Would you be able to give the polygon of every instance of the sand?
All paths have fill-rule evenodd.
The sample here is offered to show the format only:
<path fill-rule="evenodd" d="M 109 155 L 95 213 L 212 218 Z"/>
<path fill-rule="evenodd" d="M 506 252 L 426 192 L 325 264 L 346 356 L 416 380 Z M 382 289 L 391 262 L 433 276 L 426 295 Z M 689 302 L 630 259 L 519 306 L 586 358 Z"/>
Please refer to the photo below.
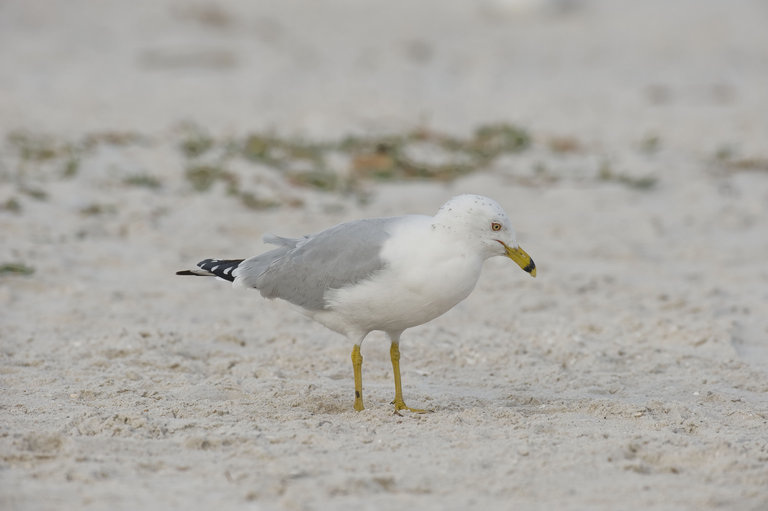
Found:
<path fill-rule="evenodd" d="M 58 2 L 17 0 L 0 5 L 0 266 L 0 508 L 5 510 L 120 509 L 574 509 L 767 509 L 768 496 L 768 77 L 764 2 L 519 1 L 354 3 L 250 2 Z M 354 413 L 349 341 L 299 315 L 289 306 L 210 279 L 177 278 L 173 273 L 207 257 L 246 257 L 261 251 L 261 234 L 302 235 L 357 217 L 432 212 L 449 197 L 466 191 L 492 196 L 504 206 L 539 271 L 533 280 L 509 260 L 490 260 L 472 296 L 444 316 L 403 334 L 401 362 L 406 403 L 433 410 L 432 414 L 393 414 L 388 342 L 374 333 L 363 344 L 366 411 Z M 343 186 L 319 187 L 288 178 L 272 167 L 235 158 L 226 162 L 241 189 L 233 192 L 231 175 L 198 192 L 186 171 L 190 160 L 179 147 L 191 122 L 221 144 L 257 131 L 310 141 L 426 129 L 465 138 L 489 121 L 519 125 L 531 135 L 531 146 L 450 179 L 348 179 L 354 163 L 344 153 L 333 156 Z"/>

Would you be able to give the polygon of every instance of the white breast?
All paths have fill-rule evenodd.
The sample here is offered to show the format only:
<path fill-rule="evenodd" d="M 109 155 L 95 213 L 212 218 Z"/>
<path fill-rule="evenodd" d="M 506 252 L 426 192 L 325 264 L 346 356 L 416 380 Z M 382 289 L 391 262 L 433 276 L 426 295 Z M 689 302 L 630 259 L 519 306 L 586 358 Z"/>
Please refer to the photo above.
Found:
<path fill-rule="evenodd" d="M 365 281 L 344 289 L 330 291 L 325 297 L 331 310 L 313 314 L 313 318 L 331 328 L 348 335 L 363 334 L 373 330 L 396 332 L 425 323 L 448 311 L 471 293 L 479 277 L 483 261 L 481 255 L 467 249 L 459 240 L 449 234 L 432 231 L 429 221 L 407 223 L 391 235 L 396 242 L 386 242 L 380 255 L 387 264 L 386 268 Z"/>

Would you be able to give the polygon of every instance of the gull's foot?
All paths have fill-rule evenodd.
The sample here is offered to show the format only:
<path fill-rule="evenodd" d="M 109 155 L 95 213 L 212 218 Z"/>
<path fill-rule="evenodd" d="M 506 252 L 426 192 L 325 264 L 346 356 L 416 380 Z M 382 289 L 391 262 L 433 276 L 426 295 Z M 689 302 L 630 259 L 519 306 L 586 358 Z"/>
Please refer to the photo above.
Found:
<path fill-rule="evenodd" d="M 431 413 L 432 410 L 412 408 L 406 405 L 403 400 L 396 399 L 390 404 L 394 404 L 395 408 L 395 413 L 397 413 L 401 410 L 407 410 L 413 413 L 420 413 L 418 414 L 427 413 Z"/>

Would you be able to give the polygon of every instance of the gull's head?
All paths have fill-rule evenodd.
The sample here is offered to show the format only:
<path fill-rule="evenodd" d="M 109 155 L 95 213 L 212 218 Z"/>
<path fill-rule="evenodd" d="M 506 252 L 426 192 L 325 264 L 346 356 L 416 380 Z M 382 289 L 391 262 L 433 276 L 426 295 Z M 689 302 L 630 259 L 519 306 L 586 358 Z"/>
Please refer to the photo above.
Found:
<path fill-rule="evenodd" d="M 536 277 L 536 268 L 532 259 L 517 243 L 515 233 L 508 216 L 500 205 L 494 200 L 484 196 L 468 194 L 464 194 L 452 198 L 441 207 L 435 216 L 434 226 L 453 232 L 473 246 L 477 247 L 486 258 L 496 256 L 506 256 L 513 260 L 525 271 Z"/>

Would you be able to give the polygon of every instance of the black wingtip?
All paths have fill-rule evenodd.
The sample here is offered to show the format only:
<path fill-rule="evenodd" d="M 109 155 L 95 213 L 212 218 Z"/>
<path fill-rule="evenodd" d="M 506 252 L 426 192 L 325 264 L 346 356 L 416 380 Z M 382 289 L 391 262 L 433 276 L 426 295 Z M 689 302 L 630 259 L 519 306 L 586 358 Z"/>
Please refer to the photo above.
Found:
<path fill-rule="evenodd" d="M 190 276 L 215 276 L 231 282 L 236 280 L 232 273 L 244 259 L 223 260 L 217 259 L 207 259 L 196 264 L 201 270 L 187 270 L 177 271 L 175 275 Z"/>
<path fill-rule="evenodd" d="M 216 259 L 207 259 L 196 264 L 202 270 L 223 279 L 231 282 L 235 280 L 235 278 L 232 274 L 235 269 L 243 262 L 243 259 L 232 259 L 228 260 Z"/>

